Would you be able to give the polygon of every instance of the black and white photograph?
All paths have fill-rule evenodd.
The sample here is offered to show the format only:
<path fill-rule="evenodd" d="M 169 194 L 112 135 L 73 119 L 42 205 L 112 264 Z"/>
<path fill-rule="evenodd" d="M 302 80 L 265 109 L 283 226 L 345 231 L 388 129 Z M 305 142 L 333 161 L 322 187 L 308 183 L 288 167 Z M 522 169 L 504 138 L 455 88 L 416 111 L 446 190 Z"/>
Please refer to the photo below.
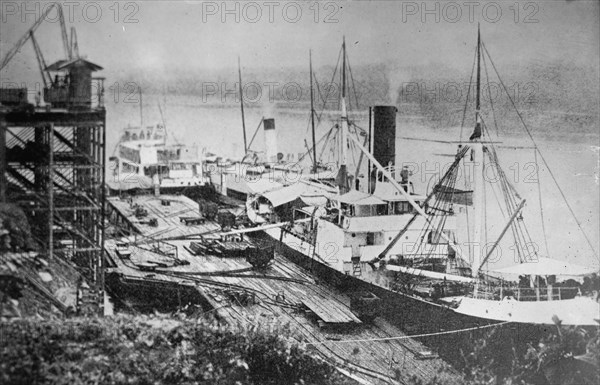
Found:
<path fill-rule="evenodd" d="M 0 0 L 0 384 L 130 384 L 321 385 L 591 385 L 600 383 L 600 0 L 248 0 L 46 1 Z"/>

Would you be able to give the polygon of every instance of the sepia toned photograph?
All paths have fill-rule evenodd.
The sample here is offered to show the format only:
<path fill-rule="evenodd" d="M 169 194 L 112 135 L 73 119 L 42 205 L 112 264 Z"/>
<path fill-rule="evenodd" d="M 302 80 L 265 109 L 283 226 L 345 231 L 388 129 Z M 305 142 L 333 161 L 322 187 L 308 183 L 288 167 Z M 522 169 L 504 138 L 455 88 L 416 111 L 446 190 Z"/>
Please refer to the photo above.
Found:
<path fill-rule="evenodd" d="M 0 384 L 87 384 L 366 385 L 593 385 L 600 381 L 600 0 L 418 0 L 290 0 L 0 1 Z"/>

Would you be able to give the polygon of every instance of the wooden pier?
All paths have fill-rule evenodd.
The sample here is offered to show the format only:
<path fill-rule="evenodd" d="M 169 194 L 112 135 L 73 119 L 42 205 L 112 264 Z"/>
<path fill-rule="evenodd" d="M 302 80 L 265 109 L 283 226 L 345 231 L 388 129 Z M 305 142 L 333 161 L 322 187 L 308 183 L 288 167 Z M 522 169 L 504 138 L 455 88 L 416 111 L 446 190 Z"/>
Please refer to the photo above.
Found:
<path fill-rule="evenodd" d="M 242 257 L 233 258 L 208 255 L 196 255 L 189 249 L 191 240 L 168 240 L 177 250 L 176 256 L 142 242 L 136 245 L 133 241 L 136 237 L 130 235 L 127 239 L 107 240 L 105 246 L 107 284 L 116 276 L 122 285 L 166 285 L 173 289 L 172 303 L 182 302 L 180 298 L 201 297 L 205 310 L 235 328 L 250 330 L 261 329 L 294 338 L 310 347 L 321 357 L 344 371 L 369 383 L 382 384 L 409 383 L 413 375 L 426 383 L 437 377 L 442 367 L 448 368 L 447 364 L 437 357 L 428 354 L 428 349 L 418 341 L 407 338 L 395 340 L 380 340 L 391 337 L 405 337 L 404 332 L 378 317 L 372 322 L 363 322 L 350 311 L 350 298 L 337 290 L 314 280 L 309 273 L 278 254 L 266 269 L 256 270 Z M 148 238 L 161 231 L 155 241 L 175 236 L 219 230 L 219 225 L 211 221 L 191 226 L 182 223 L 174 213 L 186 210 L 185 216 L 202 216 L 194 202 L 185 197 L 172 196 L 170 206 L 162 206 L 158 197 L 140 195 L 129 200 L 114 198 L 108 200 L 113 219 L 128 225 L 138 238 Z M 158 220 L 158 228 L 136 221 L 134 205 L 139 205 Z M 446 376 L 460 381 L 460 377 L 451 371 Z M 128 241 L 128 251 L 124 249 Z"/>
<path fill-rule="evenodd" d="M 335 325 L 339 326 L 345 324 L 349 324 L 353 323 L 360 324 L 363 322 L 350 311 L 349 307 L 344 304 L 340 304 L 339 301 L 326 297 L 318 295 L 314 295 L 302 299 L 301 302 L 306 308 L 313 312 L 323 324 Z"/>
<path fill-rule="evenodd" d="M 139 235 L 159 239 L 190 236 L 195 234 L 204 233 L 208 234 L 212 232 L 221 230 L 220 226 L 214 222 L 208 221 L 187 221 L 188 218 L 205 218 L 200 212 L 198 203 L 183 195 L 162 195 L 158 197 L 151 195 L 141 195 L 126 198 L 112 197 L 107 198 L 109 221 L 134 235 Z"/>

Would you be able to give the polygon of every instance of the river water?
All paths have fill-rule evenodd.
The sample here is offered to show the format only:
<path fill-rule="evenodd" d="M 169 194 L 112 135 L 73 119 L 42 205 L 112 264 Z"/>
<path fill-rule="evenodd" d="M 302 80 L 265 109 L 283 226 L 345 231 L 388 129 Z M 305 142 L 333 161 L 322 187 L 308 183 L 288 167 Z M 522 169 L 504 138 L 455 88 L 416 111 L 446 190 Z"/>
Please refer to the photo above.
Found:
<path fill-rule="evenodd" d="M 500 163 L 508 178 L 522 197 L 528 201 L 523 214 L 532 238 L 539 247 L 541 254 L 579 264 L 598 266 L 598 255 L 589 247 L 540 156 L 535 157 L 532 148 L 508 148 L 509 146 L 530 147 L 532 143 L 524 131 L 491 139 L 500 141 L 498 149 Z M 160 101 L 171 141 L 188 144 L 197 144 L 208 151 L 224 157 L 239 159 L 243 151 L 241 116 L 238 105 L 234 103 L 221 104 L 205 103 L 198 97 L 144 95 L 143 125 L 157 124 L 162 121 L 158 106 Z M 571 135 L 550 136 L 538 134 L 534 129 L 534 137 L 542 154 L 595 250 L 599 250 L 600 214 L 599 174 L 600 160 L 598 135 Z M 433 128 L 422 117 L 400 115 L 397 122 L 396 162 L 408 164 L 414 172 L 413 181 L 418 192 L 425 193 L 427 188 L 452 160 L 457 144 L 405 139 L 410 138 L 446 141 L 457 141 L 460 137 L 460 127 L 452 127 L 443 129 Z M 296 155 L 306 151 L 305 142 L 311 143 L 308 110 L 303 108 L 255 107 L 246 109 L 246 128 L 249 142 L 262 116 L 275 118 L 279 152 Z M 140 126 L 139 103 L 117 103 L 107 100 L 107 155 L 111 155 L 120 135 L 120 130 L 128 125 Z M 318 139 L 333 126 L 333 115 L 324 115 L 317 129 Z M 264 136 L 259 131 L 251 148 L 258 151 L 264 150 Z M 353 115 L 358 125 L 365 128 L 369 125 L 365 112 Z M 512 263 L 511 253 L 505 250 L 505 257 L 496 262 L 498 267 Z M 540 213 L 543 213 L 547 242 L 546 246 Z M 496 228 L 501 228 L 506 221 L 498 218 Z M 470 135 L 470 129 L 465 128 L 464 137 Z"/>

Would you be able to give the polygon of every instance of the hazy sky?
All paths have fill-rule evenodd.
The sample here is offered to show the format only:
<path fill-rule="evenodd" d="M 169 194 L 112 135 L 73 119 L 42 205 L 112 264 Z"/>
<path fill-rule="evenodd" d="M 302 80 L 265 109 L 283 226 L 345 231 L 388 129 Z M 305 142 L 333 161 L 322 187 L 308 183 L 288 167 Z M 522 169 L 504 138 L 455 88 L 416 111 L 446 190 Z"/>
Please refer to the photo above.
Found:
<path fill-rule="evenodd" d="M 313 60 L 316 67 L 335 64 L 342 36 L 346 36 L 351 64 L 387 63 L 390 69 L 388 76 L 392 82 L 398 82 L 404 72 L 394 67 L 429 65 L 441 64 L 468 73 L 472 65 L 478 22 L 487 48 L 503 74 L 503 68 L 558 61 L 592 67 L 597 74 L 600 67 L 600 2 L 596 0 L 555 0 L 533 1 L 502 0 L 412 1 L 258 1 L 254 2 L 218 1 L 173 1 L 117 2 L 111 0 L 91 2 L 70 1 L 64 4 L 69 27 L 76 26 L 80 53 L 106 69 L 100 73 L 111 83 L 126 73 L 185 71 L 187 80 L 192 76 L 202 77 L 212 70 L 236 68 L 238 54 L 245 68 L 266 67 L 276 69 L 294 67 L 307 70 L 309 49 L 313 48 Z M 33 23 L 49 3 L 0 0 L 0 58 L 6 53 Z M 206 136 L 200 139 L 221 149 L 237 140 L 237 150 L 240 146 L 238 113 L 226 112 L 227 119 L 207 120 L 213 115 L 190 108 L 182 113 L 169 113 L 170 119 L 182 119 L 174 124 L 194 132 L 196 126 L 219 127 Z M 31 43 L 27 44 L 0 75 L 1 81 L 39 82 L 38 66 Z M 58 22 L 45 22 L 36 35 L 48 64 L 64 57 Z M 121 127 L 137 117 L 137 105 L 120 103 L 111 110 L 109 127 Z M 563 164 L 562 176 L 575 172 L 592 173 L 598 170 L 579 170 L 571 155 Z M 592 207 L 578 205 L 579 209 L 597 213 L 597 183 L 590 197 Z M 225 137 L 224 121 L 229 122 L 235 134 Z M 586 213 L 584 218 L 597 222 L 597 217 Z M 580 201 L 589 196 L 583 196 L 571 194 Z M 595 224 L 589 234 L 598 234 Z M 53 11 L 49 21 L 57 20 Z M 586 183 L 594 183 L 591 174 Z"/>
<path fill-rule="evenodd" d="M 404 65 L 417 65 L 441 62 L 463 69 L 470 69 L 476 34 L 477 22 L 481 22 L 482 34 L 490 52 L 497 62 L 504 65 L 561 59 L 598 68 L 599 56 L 599 0 L 500 1 L 320 1 L 259 1 L 255 2 L 215 1 L 75 2 L 65 2 L 65 15 L 77 29 L 80 52 L 106 69 L 105 76 L 131 69 L 166 71 L 176 68 L 183 70 L 210 69 L 235 66 L 239 54 L 245 67 L 275 67 L 306 66 L 308 49 L 312 48 L 315 65 L 334 64 L 342 37 L 346 36 L 353 65 L 382 62 Z M 5 54 L 47 6 L 47 2 L 28 2 L 25 9 L 22 3 L 1 0 L 0 57 Z M 39 28 L 38 39 L 48 63 L 63 56 L 58 22 L 47 22 Z M 29 42 L 2 75 L 3 80 L 24 76 L 23 70 L 37 72 L 37 63 Z M 53 21 L 56 17 L 53 11 L 49 17 Z"/>

